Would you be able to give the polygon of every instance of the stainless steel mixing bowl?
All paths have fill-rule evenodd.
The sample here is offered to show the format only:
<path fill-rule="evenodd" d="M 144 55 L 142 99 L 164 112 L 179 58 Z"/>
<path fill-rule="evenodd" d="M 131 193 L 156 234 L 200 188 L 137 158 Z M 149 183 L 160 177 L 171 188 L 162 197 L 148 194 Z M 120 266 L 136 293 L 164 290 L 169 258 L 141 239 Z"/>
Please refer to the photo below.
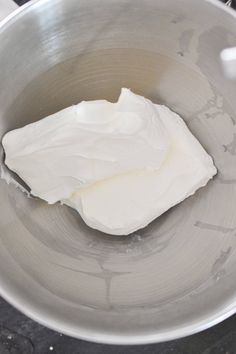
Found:
<path fill-rule="evenodd" d="M 147 343 L 167 340 L 191 334 L 213 325 L 235 312 L 236 306 L 236 104 L 235 94 L 236 83 L 223 77 L 218 59 L 220 51 L 224 48 L 236 45 L 236 14 L 216 1 L 188 0 L 38 0 L 20 10 L 3 23 L 0 29 L 0 130 L 1 136 L 7 131 L 27 124 L 82 100 L 105 98 L 115 101 L 122 85 L 159 103 L 164 103 L 183 117 L 193 133 L 212 156 L 218 169 L 217 177 L 197 193 L 169 211 L 145 228 L 127 237 L 116 237 L 103 234 L 87 227 L 76 212 L 68 207 L 57 205 L 51 206 L 37 199 L 30 199 L 13 185 L 0 181 L 0 294 L 27 315 L 47 326 L 73 336 L 99 342 L 114 343 Z M 3 151 L 1 151 L 1 164 L 3 164 Z"/>

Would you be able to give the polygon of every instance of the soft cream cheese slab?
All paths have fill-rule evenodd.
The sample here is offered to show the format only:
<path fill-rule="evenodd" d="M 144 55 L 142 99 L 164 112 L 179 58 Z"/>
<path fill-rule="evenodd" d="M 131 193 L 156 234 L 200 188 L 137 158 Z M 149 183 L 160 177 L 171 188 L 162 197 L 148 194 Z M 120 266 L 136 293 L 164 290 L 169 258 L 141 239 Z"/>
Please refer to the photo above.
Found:
<path fill-rule="evenodd" d="M 182 201 L 208 182 L 216 173 L 216 169 L 211 158 L 192 134 L 180 117 L 165 106 L 154 104 L 149 100 L 126 89 L 122 89 L 119 99 L 115 104 L 102 100 L 82 102 L 22 128 L 11 131 L 5 135 L 2 142 L 6 155 L 5 164 L 25 181 L 31 189 L 32 195 L 39 197 L 51 204 L 59 201 L 76 209 L 87 224 L 91 227 L 110 234 L 125 235 L 144 227 L 171 207 Z"/>

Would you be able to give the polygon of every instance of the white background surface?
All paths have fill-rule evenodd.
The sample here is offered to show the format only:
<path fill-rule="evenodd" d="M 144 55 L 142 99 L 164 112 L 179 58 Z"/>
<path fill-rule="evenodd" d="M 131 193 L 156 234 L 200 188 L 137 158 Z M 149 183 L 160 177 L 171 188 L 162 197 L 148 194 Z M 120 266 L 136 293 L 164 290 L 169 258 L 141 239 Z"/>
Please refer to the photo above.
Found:
<path fill-rule="evenodd" d="M 1 20 L 13 11 L 18 7 L 12 0 L 0 0 L 0 20 Z"/>

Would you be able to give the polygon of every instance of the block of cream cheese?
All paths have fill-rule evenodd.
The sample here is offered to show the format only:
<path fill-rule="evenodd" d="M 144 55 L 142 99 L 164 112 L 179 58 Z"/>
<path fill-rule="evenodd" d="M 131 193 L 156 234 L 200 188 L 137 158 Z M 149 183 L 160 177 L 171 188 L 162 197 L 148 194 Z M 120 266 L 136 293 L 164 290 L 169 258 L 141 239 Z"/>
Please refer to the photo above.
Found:
<path fill-rule="evenodd" d="M 119 235 L 126 235 L 144 227 L 157 217 L 192 194 L 207 183 L 217 172 L 212 159 L 188 129 L 183 120 L 175 113 L 163 105 L 154 104 L 149 100 L 133 93 L 128 89 L 122 89 L 119 99 L 115 104 L 105 100 L 85 101 L 22 128 L 11 131 L 5 135 L 2 142 L 6 155 L 5 164 L 21 177 L 30 187 L 32 195 L 39 197 L 51 204 L 59 201 L 76 209 L 87 224 L 91 227 L 110 234 Z"/>

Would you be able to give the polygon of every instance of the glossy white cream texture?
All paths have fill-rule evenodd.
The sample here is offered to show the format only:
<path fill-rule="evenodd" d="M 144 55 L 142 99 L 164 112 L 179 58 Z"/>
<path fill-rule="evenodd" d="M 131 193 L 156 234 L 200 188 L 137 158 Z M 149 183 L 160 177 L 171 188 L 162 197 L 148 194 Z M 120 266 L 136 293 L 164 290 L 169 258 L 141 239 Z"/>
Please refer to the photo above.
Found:
<path fill-rule="evenodd" d="M 89 226 L 110 234 L 125 235 L 144 227 L 161 214 L 187 197 L 206 184 L 216 173 L 216 169 L 211 158 L 191 133 L 181 118 L 165 106 L 155 105 L 149 100 L 126 89 L 122 89 L 118 102 L 114 104 L 104 100 L 82 102 L 22 128 L 7 133 L 3 139 L 7 166 L 21 177 L 29 185 L 32 194 L 41 198 L 52 204 L 59 201 L 76 209 Z"/>

